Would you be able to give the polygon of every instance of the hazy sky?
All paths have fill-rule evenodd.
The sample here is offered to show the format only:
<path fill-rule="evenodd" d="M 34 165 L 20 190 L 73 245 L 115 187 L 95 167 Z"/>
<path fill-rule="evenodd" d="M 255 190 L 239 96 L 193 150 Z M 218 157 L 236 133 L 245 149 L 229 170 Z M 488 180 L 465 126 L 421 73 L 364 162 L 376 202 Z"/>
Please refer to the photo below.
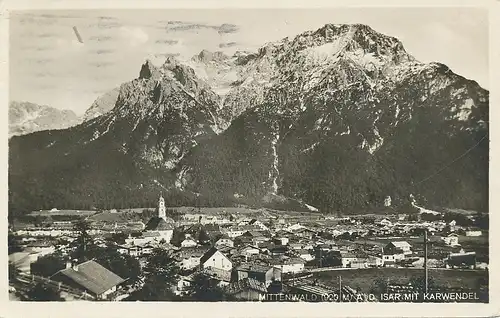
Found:
<path fill-rule="evenodd" d="M 399 38 L 407 51 L 420 61 L 425 62 L 437 61 L 446 64 L 456 73 L 477 81 L 483 88 L 488 88 L 488 16 L 486 10 L 469 8 L 332 8 L 307 10 L 299 9 L 191 10 L 155 10 L 31 11 L 10 12 L 10 99 L 28 101 L 83 113 L 98 96 L 115 87 L 138 76 L 141 64 L 147 57 L 157 64 L 161 64 L 165 54 L 179 54 L 179 59 L 188 59 L 203 49 L 224 51 L 230 54 L 237 50 L 254 50 L 266 43 L 288 36 L 292 37 L 304 31 L 316 29 L 327 23 L 363 23 L 382 33 Z M 84 43 L 79 42 L 73 31 L 73 26 L 77 27 Z"/>

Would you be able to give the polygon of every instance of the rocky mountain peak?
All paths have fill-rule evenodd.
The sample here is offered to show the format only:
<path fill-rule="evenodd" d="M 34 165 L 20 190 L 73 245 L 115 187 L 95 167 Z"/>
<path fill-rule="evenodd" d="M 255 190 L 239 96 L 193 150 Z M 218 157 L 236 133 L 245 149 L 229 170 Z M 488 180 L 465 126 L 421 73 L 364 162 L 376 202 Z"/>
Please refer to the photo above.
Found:
<path fill-rule="evenodd" d="M 219 51 L 212 52 L 207 50 L 203 50 L 198 54 L 196 55 L 192 58 L 193 60 L 205 63 L 214 62 L 222 62 L 230 58 L 226 55 L 223 52 Z"/>
<path fill-rule="evenodd" d="M 142 66 L 139 74 L 139 78 L 142 79 L 160 79 L 162 76 L 161 72 L 148 58 Z"/>

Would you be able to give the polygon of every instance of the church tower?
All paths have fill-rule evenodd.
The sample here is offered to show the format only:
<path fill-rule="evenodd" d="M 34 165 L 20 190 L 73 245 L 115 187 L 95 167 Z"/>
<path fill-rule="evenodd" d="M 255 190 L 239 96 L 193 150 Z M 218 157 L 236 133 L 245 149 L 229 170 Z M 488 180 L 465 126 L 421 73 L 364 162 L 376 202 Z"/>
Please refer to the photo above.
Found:
<path fill-rule="evenodd" d="M 165 203 L 164 199 L 162 195 L 160 195 L 158 206 L 158 217 L 163 219 L 166 220 L 166 212 Z"/>

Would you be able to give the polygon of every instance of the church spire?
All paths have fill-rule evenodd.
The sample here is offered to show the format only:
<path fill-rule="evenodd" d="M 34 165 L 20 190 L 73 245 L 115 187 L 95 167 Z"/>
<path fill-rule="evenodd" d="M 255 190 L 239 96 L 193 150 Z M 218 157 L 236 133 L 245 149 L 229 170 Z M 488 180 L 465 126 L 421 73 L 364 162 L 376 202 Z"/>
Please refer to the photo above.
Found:
<path fill-rule="evenodd" d="M 161 193 L 160 196 L 158 204 L 158 217 L 164 219 L 166 222 L 166 213 L 165 202 L 163 197 Z"/>

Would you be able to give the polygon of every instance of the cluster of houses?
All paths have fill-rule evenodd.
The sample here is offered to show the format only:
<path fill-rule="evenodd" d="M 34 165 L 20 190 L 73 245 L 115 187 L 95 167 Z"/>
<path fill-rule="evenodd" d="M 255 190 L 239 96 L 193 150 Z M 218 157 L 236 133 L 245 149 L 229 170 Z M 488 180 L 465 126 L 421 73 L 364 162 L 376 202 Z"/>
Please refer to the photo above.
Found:
<path fill-rule="evenodd" d="M 200 214 L 186 214 L 179 220 L 175 221 L 167 215 L 164 199 L 160 197 L 157 216 L 153 217 L 146 223 L 99 225 L 89 233 L 101 244 L 112 244 L 103 238 L 113 233 L 126 233 L 124 240 L 114 243 L 118 252 L 136 257 L 142 262 L 157 248 L 170 249 L 183 273 L 176 287 L 176 293 L 182 295 L 192 282 L 197 273 L 206 273 L 236 299 L 252 299 L 266 292 L 271 282 L 292 279 L 297 275 L 326 267 L 337 267 L 357 269 L 373 267 L 420 266 L 423 258 L 421 248 L 415 248 L 408 241 L 400 238 L 419 234 L 425 229 L 430 235 L 440 233 L 442 243 L 452 251 L 440 261 L 447 267 L 474 267 L 476 263 L 475 253 L 460 250 L 459 234 L 469 236 L 481 236 L 482 232 L 474 228 L 464 229 L 456 226 L 455 222 L 407 222 L 404 215 L 389 219 L 368 220 L 361 218 L 318 218 L 308 223 L 289 223 L 282 216 L 270 221 L 234 216 L 225 217 Z M 54 278 L 91 293 L 97 298 L 104 298 L 113 293 L 124 280 L 92 263 L 87 264 L 69 265 Z M 67 222 L 54 228 L 20 230 L 16 233 L 23 237 L 28 248 L 30 257 L 16 257 L 28 263 L 35 261 L 37 257 L 55 252 L 54 239 L 74 240 L 75 234 Z M 385 243 L 377 244 L 358 243 L 356 238 L 383 238 Z M 98 286 L 98 275 L 108 278 L 103 286 Z M 38 237 L 50 238 L 41 242 Z"/>

